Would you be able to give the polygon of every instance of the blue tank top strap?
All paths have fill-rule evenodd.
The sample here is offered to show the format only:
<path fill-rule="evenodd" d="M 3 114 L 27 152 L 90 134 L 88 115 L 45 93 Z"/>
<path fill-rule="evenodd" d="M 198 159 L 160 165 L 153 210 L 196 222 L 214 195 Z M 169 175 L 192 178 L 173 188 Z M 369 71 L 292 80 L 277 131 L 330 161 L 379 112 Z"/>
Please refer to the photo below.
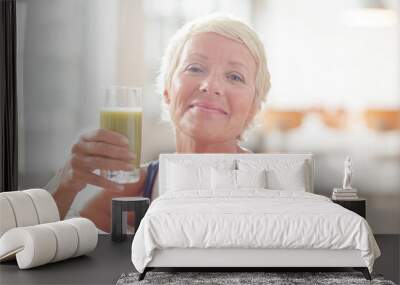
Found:
<path fill-rule="evenodd" d="M 160 161 L 157 160 L 153 161 L 148 165 L 146 179 L 144 188 L 144 192 L 143 196 L 146 198 L 147 198 L 151 199 L 153 186 L 156 179 L 157 174 L 159 166 L 159 162 Z"/>

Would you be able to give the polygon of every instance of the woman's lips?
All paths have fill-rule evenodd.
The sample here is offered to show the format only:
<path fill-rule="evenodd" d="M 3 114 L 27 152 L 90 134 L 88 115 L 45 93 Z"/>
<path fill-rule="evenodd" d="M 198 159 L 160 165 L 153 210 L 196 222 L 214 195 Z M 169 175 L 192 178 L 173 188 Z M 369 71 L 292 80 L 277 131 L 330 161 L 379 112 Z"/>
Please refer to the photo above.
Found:
<path fill-rule="evenodd" d="M 201 111 L 211 113 L 216 113 L 226 115 L 228 115 L 228 113 L 223 109 L 217 106 L 209 104 L 201 103 L 194 103 L 189 106 L 190 109 L 195 108 Z"/>

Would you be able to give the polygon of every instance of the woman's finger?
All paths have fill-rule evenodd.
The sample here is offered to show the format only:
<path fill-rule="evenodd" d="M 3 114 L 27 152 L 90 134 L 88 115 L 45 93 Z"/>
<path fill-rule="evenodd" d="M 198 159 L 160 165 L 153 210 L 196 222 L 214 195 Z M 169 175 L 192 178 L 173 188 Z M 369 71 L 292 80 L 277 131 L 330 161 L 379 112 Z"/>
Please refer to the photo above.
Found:
<path fill-rule="evenodd" d="M 75 173 L 76 177 L 87 182 L 89 184 L 91 184 L 99 187 L 104 188 L 107 190 L 116 191 L 123 191 L 124 189 L 124 185 L 116 183 L 101 176 L 88 172 L 79 171 Z"/>
<path fill-rule="evenodd" d="M 71 166 L 74 168 L 88 171 L 92 171 L 96 169 L 107 170 L 120 170 L 129 171 L 134 169 L 134 164 L 131 162 L 108 158 L 95 156 L 90 156 L 79 154 L 73 154 L 71 160 Z"/>
<path fill-rule="evenodd" d="M 102 129 L 98 129 L 81 136 L 80 140 L 86 141 L 99 142 L 105 142 L 110 144 L 122 146 L 126 146 L 130 144 L 128 138 L 123 135 L 113 131 Z"/>
<path fill-rule="evenodd" d="M 129 151 L 127 147 L 124 147 L 102 142 L 82 142 L 74 145 L 72 149 L 72 153 L 80 153 L 87 154 L 93 156 L 100 156 L 118 159 L 131 161 L 135 159 L 135 154 Z"/>

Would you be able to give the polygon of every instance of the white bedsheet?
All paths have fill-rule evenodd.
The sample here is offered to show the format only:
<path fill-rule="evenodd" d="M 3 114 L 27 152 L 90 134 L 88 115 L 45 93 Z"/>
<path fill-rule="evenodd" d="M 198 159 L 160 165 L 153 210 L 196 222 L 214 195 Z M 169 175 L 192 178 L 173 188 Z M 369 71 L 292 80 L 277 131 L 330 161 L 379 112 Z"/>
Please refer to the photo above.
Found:
<path fill-rule="evenodd" d="M 365 219 L 354 213 L 334 203 L 328 198 L 323 196 L 305 192 L 251 189 L 237 191 L 213 193 L 195 191 L 171 192 L 165 194 L 154 200 L 139 227 L 132 243 L 132 261 L 136 269 L 141 273 L 152 259 L 154 249 L 177 248 L 276 248 L 329 249 L 359 249 L 367 267 L 372 272 L 374 260 L 380 256 L 380 252 L 369 226 Z"/>

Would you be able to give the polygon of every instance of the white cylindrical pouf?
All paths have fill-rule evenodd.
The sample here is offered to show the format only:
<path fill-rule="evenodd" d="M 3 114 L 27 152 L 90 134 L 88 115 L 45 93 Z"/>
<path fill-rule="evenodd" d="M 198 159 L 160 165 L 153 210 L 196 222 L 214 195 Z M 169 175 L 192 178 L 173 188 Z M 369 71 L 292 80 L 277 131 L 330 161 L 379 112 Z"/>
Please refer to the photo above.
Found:
<path fill-rule="evenodd" d="M 51 262 L 55 262 L 69 258 L 74 256 L 78 248 L 78 234 L 73 225 L 64 221 L 55 222 L 41 225 L 41 226 L 46 227 L 52 230 L 56 236 L 57 242 L 57 248 L 55 256 Z"/>
<path fill-rule="evenodd" d="M 16 226 L 16 222 L 13 210 L 8 199 L 4 197 L 1 194 L 3 193 L 0 193 L 0 238 L 6 232 L 10 229 L 15 228 Z"/>
<path fill-rule="evenodd" d="M 29 195 L 33 202 L 37 212 L 39 220 L 39 224 L 49 223 L 54 222 L 60 220 L 58 208 L 51 194 L 47 191 L 43 189 L 30 189 L 28 190 L 24 190 L 23 192 Z"/>
<path fill-rule="evenodd" d="M 42 265 L 50 262 L 54 257 L 56 253 L 57 243 L 55 233 L 50 229 L 37 224 L 36 226 L 22 227 L 11 229 L 4 234 L 0 240 L 0 254 L 4 255 L 4 253 L 14 254 L 16 251 L 16 257 L 18 265 L 20 269 L 26 269 Z"/>
<path fill-rule="evenodd" d="M 38 216 L 34 205 L 32 200 L 29 195 L 21 191 L 13 191 L 9 192 L 4 192 L 0 194 L 9 201 L 14 213 L 17 227 L 31 226 L 39 223 Z"/>
<path fill-rule="evenodd" d="M 93 222 L 88 219 L 84 218 L 74 218 L 63 221 L 70 224 L 77 230 L 78 236 L 78 248 L 74 256 L 75 257 L 89 252 L 95 249 L 98 239 L 98 231 L 96 227 Z"/>

